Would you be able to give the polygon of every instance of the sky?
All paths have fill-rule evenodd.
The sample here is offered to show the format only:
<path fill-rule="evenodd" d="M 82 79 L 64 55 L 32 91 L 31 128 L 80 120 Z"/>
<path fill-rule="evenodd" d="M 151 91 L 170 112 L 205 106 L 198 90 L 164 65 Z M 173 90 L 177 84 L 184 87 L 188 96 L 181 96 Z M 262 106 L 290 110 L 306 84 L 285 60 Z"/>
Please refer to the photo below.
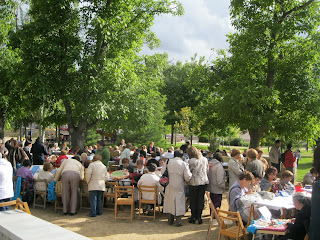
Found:
<path fill-rule="evenodd" d="M 228 48 L 228 44 L 226 41 L 226 34 L 234 30 L 230 24 L 229 11 L 229 0 L 180 0 L 184 8 L 185 14 L 180 17 L 165 15 L 160 16 L 155 19 L 155 23 L 152 29 L 161 42 L 161 47 L 151 50 L 146 47 L 143 50 L 142 54 L 150 54 L 167 52 L 171 61 L 183 61 L 190 60 L 196 52 L 198 56 L 205 56 L 207 60 L 214 60 L 215 55 L 212 49 L 224 49 Z"/>

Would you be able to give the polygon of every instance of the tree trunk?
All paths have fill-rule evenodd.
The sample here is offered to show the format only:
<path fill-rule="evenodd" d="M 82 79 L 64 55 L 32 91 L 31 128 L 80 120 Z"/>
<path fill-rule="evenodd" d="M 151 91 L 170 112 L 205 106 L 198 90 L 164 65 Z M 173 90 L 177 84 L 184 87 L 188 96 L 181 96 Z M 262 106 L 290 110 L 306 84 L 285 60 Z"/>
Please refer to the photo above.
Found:
<path fill-rule="evenodd" d="M 80 147 L 80 149 L 83 149 L 84 147 L 84 143 L 86 136 L 87 132 L 86 128 L 85 130 L 77 128 L 75 129 L 77 130 L 73 130 L 71 134 L 70 130 L 69 132 L 71 136 L 71 145 L 73 150 L 74 150 L 78 147 Z"/>
<path fill-rule="evenodd" d="M 190 138 L 191 136 L 190 144 L 191 142 L 191 146 L 192 146 L 193 142 L 193 135 L 191 134 Z"/>
<path fill-rule="evenodd" d="M 171 127 L 171 145 L 173 145 L 174 135 L 174 124 L 172 124 Z"/>
<path fill-rule="evenodd" d="M 61 134 L 60 133 L 61 129 L 60 131 L 60 126 L 58 126 L 59 130 L 58 128 L 58 145 L 60 145 Z"/>
<path fill-rule="evenodd" d="M 250 139 L 250 143 L 249 148 L 254 148 L 259 147 L 261 137 L 262 137 L 265 131 L 265 128 L 264 127 L 260 127 L 260 129 L 250 129 L 249 131 Z"/>
<path fill-rule="evenodd" d="M 3 139 L 4 139 L 5 124 L 6 120 L 6 109 L 0 109 L 0 138 Z"/>

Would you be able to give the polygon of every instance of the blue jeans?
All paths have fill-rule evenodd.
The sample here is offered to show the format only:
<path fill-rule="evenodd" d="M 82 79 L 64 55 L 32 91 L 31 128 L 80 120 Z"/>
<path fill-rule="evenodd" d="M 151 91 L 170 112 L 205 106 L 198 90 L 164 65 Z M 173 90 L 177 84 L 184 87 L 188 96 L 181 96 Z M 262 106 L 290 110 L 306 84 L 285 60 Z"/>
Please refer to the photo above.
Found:
<path fill-rule="evenodd" d="M 5 207 L 0 207 L 0 211 L 5 211 L 9 210 L 9 207 L 7 206 Z M 8 199 L 1 199 L 0 202 L 1 203 L 10 201 L 10 198 L 6 198 Z"/>
<path fill-rule="evenodd" d="M 90 208 L 91 206 L 90 215 L 91 217 L 95 217 L 97 215 L 101 215 L 102 213 L 102 205 L 103 191 L 93 190 L 91 191 L 89 191 L 90 201 Z"/>

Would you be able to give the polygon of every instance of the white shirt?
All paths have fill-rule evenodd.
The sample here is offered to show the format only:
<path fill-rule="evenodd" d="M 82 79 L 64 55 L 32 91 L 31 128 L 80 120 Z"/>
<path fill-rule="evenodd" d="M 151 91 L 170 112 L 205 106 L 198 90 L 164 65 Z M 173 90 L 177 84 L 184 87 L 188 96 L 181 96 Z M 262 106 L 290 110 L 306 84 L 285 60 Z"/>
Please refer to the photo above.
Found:
<path fill-rule="evenodd" d="M 157 186 L 158 192 L 158 198 L 159 204 L 161 199 L 160 192 L 162 193 L 163 192 L 163 188 L 160 184 L 160 178 L 153 172 L 154 173 L 149 173 L 143 174 L 138 182 L 138 186 Z M 147 192 L 142 194 L 142 199 L 147 200 L 154 200 L 154 193 L 147 193 Z"/>
<path fill-rule="evenodd" d="M 0 159 L 0 200 L 10 198 L 14 196 L 13 189 L 13 180 L 12 182 L 13 174 L 13 169 L 11 163 L 6 160 L 7 159 L 1 158 Z"/>

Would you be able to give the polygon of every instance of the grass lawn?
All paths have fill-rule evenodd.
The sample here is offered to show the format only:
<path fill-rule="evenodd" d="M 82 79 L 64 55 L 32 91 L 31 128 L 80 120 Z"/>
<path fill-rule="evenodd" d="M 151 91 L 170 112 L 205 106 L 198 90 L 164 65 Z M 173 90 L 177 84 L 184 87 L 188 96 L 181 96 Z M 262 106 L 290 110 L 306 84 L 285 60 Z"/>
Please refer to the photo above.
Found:
<path fill-rule="evenodd" d="M 313 160 L 312 156 L 302 156 L 301 160 L 299 162 L 297 172 L 297 181 L 302 181 L 302 180 L 304 176 L 312 167 Z M 308 152 L 312 154 L 312 152 L 310 151 Z"/>

